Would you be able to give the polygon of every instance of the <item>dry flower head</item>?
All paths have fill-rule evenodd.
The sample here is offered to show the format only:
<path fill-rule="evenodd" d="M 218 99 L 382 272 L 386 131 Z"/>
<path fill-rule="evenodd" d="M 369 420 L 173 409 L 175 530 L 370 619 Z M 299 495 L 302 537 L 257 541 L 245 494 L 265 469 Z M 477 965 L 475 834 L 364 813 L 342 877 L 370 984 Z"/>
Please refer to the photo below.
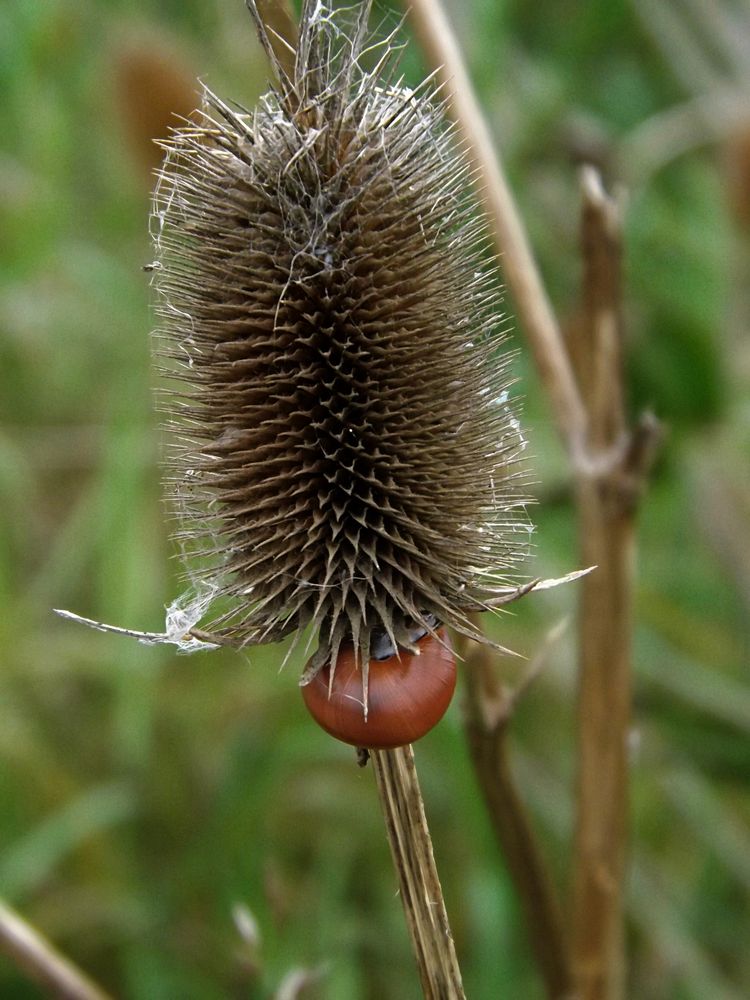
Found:
<path fill-rule="evenodd" d="M 412 91 L 394 76 L 394 35 L 378 40 L 368 35 L 369 2 L 351 9 L 347 28 L 323 3 L 314 0 L 303 5 L 293 78 L 287 77 L 252 3 L 248 3 L 279 80 L 252 113 L 231 107 L 206 89 L 202 114 L 173 133 L 156 192 L 153 225 L 156 248 L 160 354 L 175 385 L 168 394 L 171 436 L 178 442 L 170 456 L 169 490 L 180 515 L 179 537 L 191 581 L 210 586 L 216 597 L 206 626 L 217 641 L 241 646 L 273 641 L 310 630 L 320 639 L 312 670 L 335 658 L 341 643 L 352 643 L 365 667 L 379 636 L 412 650 L 414 629 L 435 633 L 437 622 L 477 637 L 467 615 L 501 601 L 528 540 L 519 457 L 524 444 L 509 398 L 508 355 L 501 355 L 500 291 L 486 257 L 486 231 L 468 191 L 470 172 L 432 82 Z"/>

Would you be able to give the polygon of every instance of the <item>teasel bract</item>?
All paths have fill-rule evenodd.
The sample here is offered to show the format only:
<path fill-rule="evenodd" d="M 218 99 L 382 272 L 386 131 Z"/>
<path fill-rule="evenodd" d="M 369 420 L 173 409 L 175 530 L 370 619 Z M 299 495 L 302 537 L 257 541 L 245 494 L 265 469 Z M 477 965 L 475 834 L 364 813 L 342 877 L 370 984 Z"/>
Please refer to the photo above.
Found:
<path fill-rule="evenodd" d="M 455 665 L 445 627 L 481 639 L 469 617 L 502 599 L 528 538 L 519 456 L 524 443 L 509 400 L 508 356 L 501 353 L 500 288 L 487 258 L 487 233 L 469 193 L 470 167 L 444 117 L 444 107 L 432 82 L 410 90 L 394 75 L 394 33 L 378 42 L 368 35 L 369 2 L 349 10 L 347 24 L 318 0 L 305 0 L 293 73 L 287 76 L 252 1 L 248 4 L 279 81 L 251 113 L 232 107 L 205 90 L 203 112 L 173 133 L 156 190 L 153 222 L 156 249 L 160 353 L 177 387 L 166 396 L 174 447 L 169 478 L 190 580 L 207 582 L 217 594 L 206 626 L 219 642 L 245 647 L 309 633 L 319 642 L 302 678 L 307 705 L 325 728 L 348 742 L 373 746 L 410 742 L 438 720 L 454 691 Z M 445 672 L 436 694 L 420 679 L 393 683 L 384 708 L 374 689 L 376 675 L 391 682 L 420 653 L 422 669 Z M 379 727 L 401 691 L 403 703 L 392 710 L 416 717 L 393 737 Z M 326 700 L 355 709 L 354 728 L 331 719 Z M 338 690 L 337 667 L 347 663 L 347 690 Z"/>

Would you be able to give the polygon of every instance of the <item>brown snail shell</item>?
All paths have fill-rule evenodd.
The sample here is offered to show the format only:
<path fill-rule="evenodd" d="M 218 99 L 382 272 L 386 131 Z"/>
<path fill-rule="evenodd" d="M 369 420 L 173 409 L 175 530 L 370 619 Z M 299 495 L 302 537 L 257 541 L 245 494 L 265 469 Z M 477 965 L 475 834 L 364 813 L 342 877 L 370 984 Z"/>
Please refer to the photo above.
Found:
<path fill-rule="evenodd" d="M 332 682 L 330 664 L 326 664 L 302 689 L 303 698 L 310 713 L 322 728 L 337 739 L 354 746 L 375 749 L 389 749 L 415 742 L 433 728 L 446 712 L 454 693 L 456 681 L 456 661 L 444 628 L 433 635 L 426 635 L 416 643 L 418 653 L 403 650 L 385 659 L 369 660 L 367 706 L 366 712 L 362 670 L 351 644 L 340 647 Z"/>

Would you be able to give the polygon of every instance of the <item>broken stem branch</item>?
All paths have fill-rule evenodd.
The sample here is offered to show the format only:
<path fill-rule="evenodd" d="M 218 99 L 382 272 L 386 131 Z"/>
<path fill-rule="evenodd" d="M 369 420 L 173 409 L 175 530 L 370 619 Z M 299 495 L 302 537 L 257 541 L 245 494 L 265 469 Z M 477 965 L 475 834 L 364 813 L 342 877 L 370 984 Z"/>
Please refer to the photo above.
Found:
<path fill-rule="evenodd" d="M 573 982 L 560 902 L 511 768 L 508 744 L 508 726 L 517 696 L 504 690 L 496 669 L 495 653 L 486 646 L 467 641 L 464 654 L 465 702 L 465 721 L 469 748 L 491 822 L 502 851 L 524 915 L 530 944 L 536 958 L 550 1000 L 560 1000 L 571 995 Z"/>

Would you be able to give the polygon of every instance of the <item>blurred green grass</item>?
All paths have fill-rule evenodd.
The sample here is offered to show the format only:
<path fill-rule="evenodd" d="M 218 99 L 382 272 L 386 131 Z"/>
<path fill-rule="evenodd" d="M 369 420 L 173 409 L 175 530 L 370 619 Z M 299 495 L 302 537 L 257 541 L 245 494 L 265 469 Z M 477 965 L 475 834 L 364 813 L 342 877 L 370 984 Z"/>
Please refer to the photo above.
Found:
<path fill-rule="evenodd" d="M 149 182 L 126 129 L 116 70 L 134 49 L 163 51 L 167 62 L 247 105 L 264 89 L 267 71 L 240 1 L 11 0 L 0 8 L 0 502 L 3 512 L 0 540 L 0 892 L 115 993 L 136 1000 L 270 996 L 294 967 L 322 968 L 321 998 L 412 998 L 418 990 L 370 774 L 308 721 L 296 690 L 299 662 L 278 673 L 278 649 L 178 657 L 56 621 L 50 609 L 59 605 L 108 621 L 156 630 L 178 587 L 159 486 L 159 433 L 152 403 L 147 226 Z M 748 888 L 750 724 L 746 579 L 733 559 L 748 541 L 726 536 L 727 514 L 717 498 L 738 495 L 749 510 L 747 399 L 730 327 L 748 266 L 747 236 L 732 215 L 720 158 L 712 149 L 681 158 L 631 192 L 626 235 L 632 405 L 649 405 L 669 424 L 669 437 L 641 518 L 633 762 L 633 873 L 630 885 L 631 996 L 657 1000 L 738 1000 L 750 990 Z M 542 16 L 520 1 L 476 0 L 451 10 L 561 316 L 572 314 L 578 277 L 576 162 L 583 135 L 614 180 L 632 128 L 685 96 L 628 3 L 549 2 Z M 425 794 L 469 997 L 541 997 L 515 899 L 476 791 L 462 736 L 459 698 L 443 724 L 417 747 Z M 518 775 L 563 887 L 572 819 L 574 639 L 569 633 L 514 721 Z M 529 573 L 554 575 L 575 565 L 575 528 L 562 456 L 520 335 L 514 335 L 539 494 L 537 552 Z M 531 654 L 553 622 L 574 609 L 574 590 L 536 597 L 494 625 L 504 644 Z M 0 958 L 0 995 L 21 998 L 39 995 Z M 262 944 L 243 943 L 231 915 L 240 903 L 257 919 Z M 410 49 L 404 70 L 417 76 L 421 59 Z"/>

